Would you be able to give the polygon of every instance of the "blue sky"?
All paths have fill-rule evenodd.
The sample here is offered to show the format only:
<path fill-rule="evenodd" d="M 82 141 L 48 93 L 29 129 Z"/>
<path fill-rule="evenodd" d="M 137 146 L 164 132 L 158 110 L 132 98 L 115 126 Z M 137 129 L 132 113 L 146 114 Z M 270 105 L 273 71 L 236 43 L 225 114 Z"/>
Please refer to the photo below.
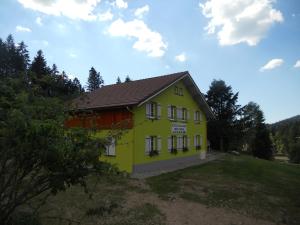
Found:
<path fill-rule="evenodd" d="M 300 0 L 188 0 L 154 0 L 150 1 L 136 0 L 0 0 L 0 38 L 5 39 L 8 34 L 13 34 L 16 42 L 24 41 L 29 47 L 31 58 L 35 55 L 37 50 L 42 49 L 49 65 L 56 63 L 60 71 L 65 70 L 67 74 L 78 77 L 82 84 L 86 84 L 89 69 L 92 65 L 101 73 L 106 84 L 114 83 L 119 75 L 123 81 L 128 74 L 133 80 L 181 71 L 188 70 L 202 92 L 207 92 L 212 79 L 222 79 L 233 88 L 235 92 L 239 91 L 239 102 L 242 106 L 250 101 L 257 102 L 263 110 L 268 124 L 300 113 Z"/>

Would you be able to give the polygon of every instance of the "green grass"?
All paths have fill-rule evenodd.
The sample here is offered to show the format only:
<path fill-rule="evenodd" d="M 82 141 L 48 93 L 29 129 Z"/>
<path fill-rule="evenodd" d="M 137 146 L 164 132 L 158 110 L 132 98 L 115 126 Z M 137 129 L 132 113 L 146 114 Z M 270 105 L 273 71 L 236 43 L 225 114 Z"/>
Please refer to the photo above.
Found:
<path fill-rule="evenodd" d="M 226 156 L 225 158 L 202 165 L 192 167 L 150 178 L 147 181 L 153 191 L 158 194 L 161 198 L 166 199 L 176 196 L 183 198 L 187 200 L 201 203 L 213 207 L 224 207 L 240 213 L 281 223 L 294 224 L 300 224 L 300 166 L 285 164 L 256 159 L 246 156 Z"/>

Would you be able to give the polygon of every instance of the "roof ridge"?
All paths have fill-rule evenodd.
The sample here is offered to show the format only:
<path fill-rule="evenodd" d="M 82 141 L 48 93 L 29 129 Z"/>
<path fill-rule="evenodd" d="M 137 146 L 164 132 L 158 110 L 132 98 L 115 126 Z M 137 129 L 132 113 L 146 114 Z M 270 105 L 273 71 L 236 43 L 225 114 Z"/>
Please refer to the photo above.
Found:
<path fill-rule="evenodd" d="M 101 88 L 114 86 L 117 85 L 123 85 L 128 84 L 134 82 L 142 81 L 147 80 L 158 78 L 160 78 L 168 76 L 172 76 L 181 74 L 183 75 L 189 72 L 187 71 L 181 71 L 183 72 L 179 72 L 168 74 L 157 76 L 145 78 L 131 81 L 129 82 L 124 82 L 117 84 L 111 84 L 102 86 Z"/>

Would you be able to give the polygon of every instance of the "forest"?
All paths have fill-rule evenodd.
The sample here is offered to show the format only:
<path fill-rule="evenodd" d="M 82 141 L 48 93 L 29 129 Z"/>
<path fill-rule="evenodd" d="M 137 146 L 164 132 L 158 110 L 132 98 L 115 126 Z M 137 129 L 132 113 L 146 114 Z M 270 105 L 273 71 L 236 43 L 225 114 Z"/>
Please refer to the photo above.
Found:
<path fill-rule="evenodd" d="M 94 67 L 87 71 L 88 79 L 84 87 L 77 78 L 70 79 L 64 71 L 60 72 L 55 64 L 49 66 L 42 50 L 38 51 L 31 61 L 27 47 L 24 42 L 16 43 L 10 34 L 5 40 L 0 39 L 0 124 L 0 155 L 0 220 L 5 224 L 11 224 L 14 217 L 15 209 L 34 198 L 43 195 L 47 197 L 45 193 L 55 194 L 77 184 L 86 187 L 85 177 L 92 173 L 104 174 L 112 170 L 110 166 L 98 160 L 106 143 L 104 139 L 95 138 L 92 130 L 76 128 L 68 129 L 63 126 L 65 119 L 69 116 L 68 105 L 69 101 L 87 91 L 92 91 L 104 85 L 104 79 Z M 234 93 L 231 86 L 226 84 L 223 80 L 213 80 L 205 97 L 216 118 L 208 123 L 208 137 L 212 149 L 224 151 L 235 151 L 247 153 L 256 157 L 269 160 L 273 159 L 274 154 L 287 154 L 291 162 L 300 163 L 300 116 L 273 124 L 269 125 L 265 123 L 263 111 L 257 103 L 251 102 L 244 106 L 238 104 L 238 92 Z M 127 76 L 124 82 L 130 82 L 131 78 Z M 119 76 L 115 83 L 121 83 Z"/>

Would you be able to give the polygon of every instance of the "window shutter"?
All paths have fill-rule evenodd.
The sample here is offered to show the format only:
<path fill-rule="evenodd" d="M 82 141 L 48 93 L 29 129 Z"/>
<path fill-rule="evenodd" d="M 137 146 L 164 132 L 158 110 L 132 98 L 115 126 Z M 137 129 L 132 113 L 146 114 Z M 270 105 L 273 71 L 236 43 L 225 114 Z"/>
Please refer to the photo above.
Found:
<path fill-rule="evenodd" d="M 177 110 L 177 119 L 180 119 L 181 121 L 182 117 L 182 109 L 178 107 L 176 110 Z"/>
<path fill-rule="evenodd" d="M 161 141 L 161 137 L 159 136 L 158 135 L 157 142 L 157 149 L 160 153 L 162 145 Z"/>
<path fill-rule="evenodd" d="M 157 104 L 157 118 L 160 119 L 161 117 L 161 105 L 159 104 Z"/>
<path fill-rule="evenodd" d="M 190 145 L 190 139 L 191 138 L 187 137 L 187 146 L 189 149 Z"/>
<path fill-rule="evenodd" d="M 202 114 L 199 110 L 199 119 L 201 123 L 202 120 Z"/>
<path fill-rule="evenodd" d="M 146 117 L 149 118 L 151 114 L 151 103 L 147 103 L 146 106 Z"/>
<path fill-rule="evenodd" d="M 168 137 L 168 150 L 171 151 L 172 145 L 172 138 L 170 137 Z"/>
<path fill-rule="evenodd" d="M 195 135 L 194 138 L 194 145 L 196 148 L 197 144 L 197 135 Z"/>
<path fill-rule="evenodd" d="M 200 136 L 200 146 L 202 146 L 203 142 L 202 136 Z"/>
<path fill-rule="evenodd" d="M 145 140 L 145 153 L 149 153 L 150 149 L 150 141 L 151 141 L 149 136 L 147 136 Z"/>
<path fill-rule="evenodd" d="M 168 105 L 168 117 L 169 119 L 172 118 L 172 109 L 170 105 Z"/>
<path fill-rule="evenodd" d="M 190 118 L 190 113 L 188 109 L 186 110 L 187 116 L 187 120 L 191 119 Z"/>
<path fill-rule="evenodd" d="M 112 138 L 110 147 L 110 151 L 109 154 L 113 156 L 115 156 L 116 155 L 115 150 L 115 138 Z"/>
<path fill-rule="evenodd" d="M 179 150 L 183 150 L 182 149 L 183 140 L 182 137 L 178 137 L 177 140 L 177 147 Z"/>
<path fill-rule="evenodd" d="M 194 111 L 194 121 L 198 120 L 197 119 L 197 111 Z"/>

